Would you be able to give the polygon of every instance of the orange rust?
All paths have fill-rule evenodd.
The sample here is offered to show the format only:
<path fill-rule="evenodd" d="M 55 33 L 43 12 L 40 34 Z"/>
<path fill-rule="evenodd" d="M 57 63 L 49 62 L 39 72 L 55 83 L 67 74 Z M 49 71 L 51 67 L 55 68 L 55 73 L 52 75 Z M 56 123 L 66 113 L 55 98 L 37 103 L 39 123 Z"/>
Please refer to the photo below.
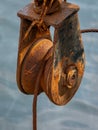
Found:
<path fill-rule="evenodd" d="M 78 69 L 78 74 L 82 76 L 84 73 L 84 63 L 78 62 L 76 65 Z"/>
<path fill-rule="evenodd" d="M 37 1 L 39 0 L 35 0 L 35 2 L 34 11 L 39 14 L 40 14 L 44 7 L 44 6 L 47 7 L 48 7 L 47 10 L 46 14 L 50 14 L 55 12 L 59 10 L 60 10 L 60 5 L 61 7 L 62 0 L 53 0 L 47 1 L 49 0 L 44 0 L 41 4 Z"/>
<path fill-rule="evenodd" d="M 34 5 L 32 3 L 18 13 L 18 16 L 20 16 L 22 21 L 20 34 L 19 49 L 18 55 L 17 76 L 17 82 L 19 87 L 22 92 L 29 94 L 34 94 L 35 87 L 37 76 L 41 67 L 41 61 L 44 60 L 46 64 L 42 67 L 44 68 L 42 74 L 40 78 L 39 87 L 39 93 L 43 92 L 44 91 L 47 95 L 51 101 L 58 105 L 63 105 L 70 101 L 72 97 L 73 97 L 79 86 L 81 81 L 84 69 L 84 64 L 82 67 L 82 62 L 79 63 L 77 59 L 79 59 L 78 54 L 79 53 L 81 60 L 82 47 L 81 49 L 82 44 L 81 37 L 79 29 L 79 24 L 77 12 L 80 8 L 76 5 L 71 4 L 66 2 L 66 1 L 61 3 L 58 1 L 60 3 L 60 7 L 61 9 L 56 12 L 52 14 L 47 14 L 49 15 L 44 14 L 42 20 L 43 18 L 42 26 L 40 27 L 35 24 L 33 27 L 30 27 L 32 23 L 41 18 L 39 14 L 35 13 L 34 9 L 33 11 Z M 78 76 L 77 80 L 76 84 L 72 77 L 74 74 L 74 70 L 70 70 L 71 66 L 75 66 L 78 71 Z M 56 33 L 54 33 L 54 41 L 51 40 L 50 26 L 53 26 Z M 51 10 L 56 7 L 56 6 L 51 5 Z M 32 29 L 31 30 L 28 34 L 28 28 Z M 44 29 L 44 25 L 46 25 L 45 28 L 47 29 Z M 79 49 L 76 47 L 79 46 Z M 39 25 L 39 21 L 37 21 L 38 23 Z M 57 1 L 53 2 L 54 3 Z M 81 52 L 78 51 L 80 50 Z"/>

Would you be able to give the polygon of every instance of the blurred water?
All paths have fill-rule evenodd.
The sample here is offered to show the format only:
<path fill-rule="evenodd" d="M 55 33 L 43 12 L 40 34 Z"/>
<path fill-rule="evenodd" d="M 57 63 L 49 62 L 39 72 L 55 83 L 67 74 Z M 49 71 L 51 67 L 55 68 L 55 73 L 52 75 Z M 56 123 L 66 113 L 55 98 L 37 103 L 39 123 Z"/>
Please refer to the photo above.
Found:
<path fill-rule="evenodd" d="M 21 93 L 18 89 L 16 83 L 16 78 L 15 73 L 16 71 L 18 42 L 19 34 L 19 26 L 20 22 L 19 19 L 16 14 L 19 9 L 23 7 L 28 3 L 31 1 L 29 0 L 25 0 L 21 1 L 17 0 L 0 0 L 0 130 L 32 130 L 32 101 L 33 97 L 31 96 L 27 96 Z M 56 106 L 49 101 L 47 97 L 43 94 L 42 93 L 39 97 L 38 106 L 38 129 L 41 130 L 48 130 L 52 129 L 61 130 L 98 130 L 98 34 L 95 34 L 92 33 L 88 34 L 83 34 L 83 39 L 86 55 L 86 65 L 85 74 L 80 87 L 73 99 L 67 105 L 62 107 Z M 79 0 L 70 0 L 70 2 L 77 3 L 80 7 L 79 16 L 81 27 L 81 28 L 96 27 L 98 28 L 98 0 L 92 0 L 94 1 L 88 0 L 83 1 Z"/>

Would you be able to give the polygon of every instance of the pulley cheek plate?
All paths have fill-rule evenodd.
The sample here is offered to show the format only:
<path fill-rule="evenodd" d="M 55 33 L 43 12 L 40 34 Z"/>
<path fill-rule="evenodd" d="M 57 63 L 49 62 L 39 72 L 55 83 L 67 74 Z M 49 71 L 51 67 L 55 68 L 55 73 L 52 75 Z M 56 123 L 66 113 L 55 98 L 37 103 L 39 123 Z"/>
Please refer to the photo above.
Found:
<path fill-rule="evenodd" d="M 74 14 L 63 21 L 55 31 L 56 38 L 56 43 L 53 51 L 54 53 L 53 57 L 48 60 L 46 66 L 44 70 L 44 78 L 45 84 L 43 87 L 44 90 L 52 102 L 53 102 L 58 105 L 63 105 L 70 101 L 71 99 L 74 95 L 79 87 L 83 76 L 85 65 L 85 58 L 84 49 L 81 37 L 79 23 L 77 14 Z M 48 77 L 47 75 L 48 73 Z M 55 60 L 52 60 L 53 59 Z"/>
<path fill-rule="evenodd" d="M 63 2 L 62 1 L 61 10 L 53 14 L 49 15 L 46 16 L 44 20 L 45 23 L 50 26 L 53 26 L 55 30 L 54 37 L 54 41 L 56 41 L 52 44 L 51 40 L 46 41 L 48 40 L 45 38 L 51 39 L 49 31 L 44 34 L 37 35 L 30 35 L 27 39 L 25 43 L 21 45 L 21 40 L 23 37 L 25 31 L 23 31 L 24 28 L 27 29 L 31 22 L 39 17 L 40 16 L 33 11 L 31 11 L 33 7 L 33 4 L 30 4 L 24 8 L 25 9 L 19 11 L 18 16 L 20 16 L 22 21 L 20 39 L 18 56 L 17 77 L 17 82 L 19 87 L 22 92 L 29 94 L 33 94 L 36 80 L 35 81 L 38 71 L 39 68 L 40 70 L 40 65 L 39 58 L 37 62 L 35 62 L 38 55 L 42 55 L 42 59 L 44 59 L 44 56 L 48 57 L 48 58 L 45 65 L 39 86 L 40 86 L 40 90 L 45 92 L 51 101 L 58 105 L 63 105 L 67 103 L 73 96 L 77 90 L 81 82 L 82 77 L 83 75 L 85 63 L 84 50 L 81 38 L 77 11 L 79 10 L 79 6 L 75 5 L 69 3 Z M 21 53 L 26 48 L 27 48 L 25 53 L 24 54 L 24 58 L 22 58 L 22 62 L 20 62 L 21 58 L 19 58 Z M 37 41 L 35 47 L 31 45 L 32 44 L 36 43 L 34 42 Z M 41 49 L 44 48 L 44 52 L 41 54 Z M 35 70 L 35 74 L 35 78 L 33 77 L 34 73 L 32 70 Z M 34 27 L 32 33 L 32 34 L 36 34 L 34 32 Z M 50 53 L 47 52 L 51 49 Z M 53 49 L 50 48 L 53 46 Z M 41 39 L 39 38 L 43 38 L 43 40 Z M 24 70 L 28 70 L 27 72 Z M 28 76 L 25 75 L 28 74 Z M 46 40 L 45 42 L 43 41 Z M 39 47 L 42 46 L 44 47 Z"/>

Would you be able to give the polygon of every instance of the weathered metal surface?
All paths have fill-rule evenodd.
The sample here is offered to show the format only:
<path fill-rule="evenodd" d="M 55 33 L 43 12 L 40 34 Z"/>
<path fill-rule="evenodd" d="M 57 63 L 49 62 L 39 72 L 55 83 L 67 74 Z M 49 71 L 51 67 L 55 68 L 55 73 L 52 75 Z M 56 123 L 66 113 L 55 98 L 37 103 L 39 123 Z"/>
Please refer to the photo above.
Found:
<path fill-rule="evenodd" d="M 81 38 L 80 32 L 80 28 L 79 24 L 77 10 L 78 12 L 79 8 L 77 5 L 69 4 L 71 3 L 62 2 L 60 10 L 52 14 L 46 15 L 44 18 L 44 22 L 47 28 L 45 31 L 41 32 L 40 31 L 37 26 L 34 26 L 31 31 L 28 37 L 23 41 L 22 40 L 28 28 L 34 20 L 38 19 L 40 15 L 36 13 L 33 9 L 34 8 L 34 4 L 32 3 L 28 5 L 22 10 L 18 11 L 18 15 L 21 19 L 21 25 L 19 47 L 18 57 L 17 72 L 17 82 L 19 87 L 22 92 L 29 94 L 34 94 L 36 80 L 40 69 L 42 67 L 40 62 L 45 61 L 44 70 L 40 79 L 39 85 L 40 89 L 39 88 L 39 93 L 43 91 L 45 92 L 51 101 L 58 105 L 63 105 L 67 103 L 73 96 L 77 90 L 80 84 L 83 75 L 85 62 L 84 54 L 84 50 Z M 55 30 L 54 36 L 54 40 L 52 43 L 50 31 L 50 26 L 53 26 Z"/>
<path fill-rule="evenodd" d="M 79 10 L 79 6 L 78 6 L 74 4 L 63 2 L 62 2 L 60 11 L 53 13 L 54 14 L 47 15 L 44 17 L 44 21 L 47 25 L 55 27 L 59 25 L 63 20 L 67 18 L 71 15 L 72 15 L 78 11 Z M 32 21 L 39 18 L 40 14 L 38 14 L 33 10 L 34 6 L 34 3 L 31 3 L 29 4 L 18 12 L 18 16 L 22 19 L 26 19 L 30 21 Z"/>
<path fill-rule="evenodd" d="M 30 47 L 28 54 L 26 54 L 25 59 L 23 62 L 22 66 L 21 75 L 21 81 L 22 81 L 21 83 L 23 87 L 23 88 L 26 92 L 26 93 L 30 94 L 34 94 L 35 86 L 37 77 L 41 67 L 42 61 L 51 47 L 53 46 L 53 44 L 50 40 L 43 38 L 45 39 L 41 39 L 35 42 L 35 45 Z M 40 92 L 39 90 L 39 94 L 42 90 L 43 92 L 41 84 L 39 84 Z M 42 74 L 40 78 L 43 76 Z"/>
<path fill-rule="evenodd" d="M 54 13 L 60 10 L 61 7 L 62 0 L 34 0 L 34 7 L 33 8 L 36 13 L 40 14 L 43 9 L 43 6 L 47 8 L 47 11 L 46 14 L 51 14 Z M 49 5 L 50 5 L 50 8 Z M 51 5 L 50 5 L 51 4 Z M 48 7 L 48 8 L 47 8 Z"/>
<path fill-rule="evenodd" d="M 35 80 L 35 78 L 33 79 L 29 79 L 29 80 L 25 79 L 23 79 L 27 82 L 26 83 L 23 87 L 24 82 L 23 84 L 22 78 L 23 80 L 22 76 L 25 70 L 23 72 L 23 64 L 32 46 L 33 49 L 33 47 L 37 42 L 40 39 L 44 38 L 51 39 L 49 30 L 47 28 L 47 31 L 40 33 L 38 29 L 36 27 L 32 28 L 32 30 L 27 38 L 23 41 L 22 41 L 26 31 L 30 25 L 31 23 L 31 21 L 29 21 L 26 19 L 21 19 L 20 32 L 19 46 L 18 51 L 18 55 L 17 70 L 17 83 L 19 88 L 23 93 L 32 94 L 34 93 L 34 85 L 33 83 L 30 87 L 30 82 L 28 81 L 34 82 L 30 80 L 32 80 L 36 81 Z M 36 71 L 31 73 L 33 74 L 31 75 L 36 75 L 37 77 Z M 34 66 L 32 65 L 37 63 L 33 63 L 32 64 L 32 60 L 30 64 L 32 66 Z M 37 50 L 36 53 L 38 53 Z M 42 56 L 41 52 L 40 53 Z M 28 75 L 29 77 L 29 72 Z M 32 88 L 32 92 L 31 90 Z"/>
<path fill-rule="evenodd" d="M 54 55 L 52 59 L 50 56 L 49 62 L 48 60 L 45 68 L 44 77 L 45 86 L 44 84 L 43 88 L 44 90 L 48 96 L 55 104 L 62 105 L 66 104 L 74 95 L 80 85 L 82 77 L 84 72 L 85 62 L 84 50 L 83 46 L 80 32 L 80 28 L 77 14 L 73 14 L 75 15 L 71 16 L 63 21 L 62 22 L 58 29 L 57 27 L 56 30 L 57 40 L 53 52 L 54 50 Z"/>

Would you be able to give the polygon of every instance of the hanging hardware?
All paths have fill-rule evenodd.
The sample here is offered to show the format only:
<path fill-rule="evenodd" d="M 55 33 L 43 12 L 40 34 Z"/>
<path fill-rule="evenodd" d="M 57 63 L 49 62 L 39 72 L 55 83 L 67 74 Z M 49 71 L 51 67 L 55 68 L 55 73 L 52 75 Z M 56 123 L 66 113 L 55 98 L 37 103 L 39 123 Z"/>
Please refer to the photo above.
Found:
<path fill-rule="evenodd" d="M 43 91 L 46 93 L 50 100 L 56 104 L 61 105 L 63 105 L 67 103 L 73 96 L 77 90 L 80 84 L 83 74 L 84 70 L 85 62 L 84 50 L 81 38 L 80 30 L 77 11 L 79 10 L 79 6 L 71 4 L 64 1 L 59 5 L 61 6 L 58 11 L 53 13 L 49 15 L 49 14 L 42 18 L 40 15 L 36 13 L 34 8 L 35 8 L 35 4 L 31 4 L 27 5 L 24 9 L 19 11 L 18 15 L 21 19 L 21 28 L 18 57 L 17 78 L 18 85 L 21 91 L 28 94 L 34 94 L 35 87 L 36 81 L 41 65 L 42 59 L 45 63 L 43 73 L 40 79 L 40 84 L 39 82 L 40 89 L 39 93 Z M 54 33 L 54 41 L 51 40 L 50 26 L 53 26 L 55 30 Z M 39 20 L 43 21 L 40 25 L 39 27 L 38 23 L 41 21 Z M 45 28 L 42 27 L 45 26 Z"/>
<path fill-rule="evenodd" d="M 81 33 L 90 32 L 97 32 L 98 30 L 93 29 L 89 30 L 80 30 L 80 27 L 78 18 L 78 14 L 79 6 L 69 3 L 65 0 L 64 1 L 60 0 L 34 0 L 34 3 L 31 3 L 18 12 L 18 16 L 19 16 L 21 20 L 20 31 L 19 48 L 18 51 L 17 74 L 17 83 L 19 88 L 23 93 L 28 94 L 32 94 L 34 95 L 33 106 L 33 130 L 37 130 L 37 117 L 36 113 L 37 101 L 37 97 L 40 93 L 45 92 L 48 97 L 51 101 L 57 105 L 64 105 L 70 101 L 76 92 L 80 85 L 83 76 L 85 65 L 85 56 L 84 49 L 81 36 Z M 51 26 L 54 27 L 54 40 L 52 41 L 50 29 Z"/>

